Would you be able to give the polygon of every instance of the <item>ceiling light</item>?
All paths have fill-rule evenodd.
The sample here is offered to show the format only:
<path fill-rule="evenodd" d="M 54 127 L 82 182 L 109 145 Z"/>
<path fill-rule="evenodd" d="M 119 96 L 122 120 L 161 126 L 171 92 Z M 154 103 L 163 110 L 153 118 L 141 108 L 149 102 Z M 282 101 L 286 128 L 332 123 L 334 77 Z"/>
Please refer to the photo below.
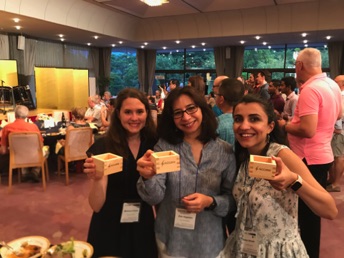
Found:
<path fill-rule="evenodd" d="M 63 38 L 61 38 L 60 41 L 62 41 L 62 42 L 66 40 Z"/>
<path fill-rule="evenodd" d="M 206 43 L 202 42 L 201 45 L 204 46 L 205 46 Z"/>
<path fill-rule="evenodd" d="M 19 18 L 15 18 L 12 20 L 16 23 L 17 23 L 21 20 Z"/>
<path fill-rule="evenodd" d="M 177 54 L 179 51 L 180 50 L 176 50 Z"/>
<path fill-rule="evenodd" d="M 267 42 L 264 42 L 261 44 L 266 45 L 267 45 Z"/>
<path fill-rule="evenodd" d="M 119 44 L 123 44 L 123 41 L 119 41 Z"/>
<path fill-rule="evenodd" d="M 268 46 L 269 49 L 271 49 L 271 46 Z"/>
<path fill-rule="evenodd" d="M 142 50 L 145 46 L 143 45 L 141 45 Z"/>
<path fill-rule="evenodd" d="M 197 46 L 193 45 L 190 47 L 194 48 Z"/>
<path fill-rule="evenodd" d="M 161 48 L 165 49 L 164 50 L 168 47 L 165 46 Z"/>
<path fill-rule="evenodd" d="M 87 43 L 88 46 L 91 46 L 91 43 Z"/>
<path fill-rule="evenodd" d="M 110 46 L 114 47 L 117 45 L 115 44 L 113 44 Z"/>
<path fill-rule="evenodd" d="M 151 6 L 161 6 L 162 4 L 169 3 L 169 1 L 167 0 L 141 0 L 141 2 L 143 2 L 148 5 Z"/>
<path fill-rule="evenodd" d="M 242 40 L 241 39 L 240 43 L 243 44 L 246 42 Z"/>
<path fill-rule="evenodd" d="M 61 38 L 63 38 L 64 35 L 62 34 L 57 35 Z"/>
<path fill-rule="evenodd" d="M 259 36 L 254 37 L 258 40 L 262 37 Z"/>
<path fill-rule="evenodd" d="M 178 40 L 175 41 L 177 45 L 178 44 L 181 42 Z"/>
<path fill-rule="evenodd" d="M 204 47 L 203 51 L 205 52 L 206 50 Z"/>
<path fill-rule="evenodd" d="M 15 26 L 16 29 L 19 30 L 21 29 L 21 26 Z"/>
<path fill-rule="evenodd" d="M 306 44 L 303 46 L 307 48 L 308 46 L 308 44 Z"/>
<path fill-rule="evenodd" d="M 308 43 L 308 40 L 303 40 L 304 45 L 305 44 Z"/>
<path fill-rule="evenodd" d="M 149 44 L 146 42 L 142 43 L 146 46 Z"/>
<path fill-rule="evenodd" d="M 326 39 L 329 40 L 331 39 L 331 36 L 326 36 Z"/>
<path fill-rule="evenodd" d="M 96 39 L 98 39 L 100 37 L 96 35 L 96 36 L 93 37 Z"/>
<path fill-rule="evenodd" d="M 302 33 L 302 35 L 301 33 L 302 37 L 306 37 L 307 35 L 307 33 Z"/>

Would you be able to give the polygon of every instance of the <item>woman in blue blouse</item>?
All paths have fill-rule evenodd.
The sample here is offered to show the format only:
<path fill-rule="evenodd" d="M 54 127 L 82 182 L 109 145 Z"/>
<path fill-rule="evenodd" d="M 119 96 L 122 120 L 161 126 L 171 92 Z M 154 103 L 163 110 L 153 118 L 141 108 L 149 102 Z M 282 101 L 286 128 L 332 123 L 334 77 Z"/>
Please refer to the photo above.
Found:
<path fill-rule="evenodd" d="M 215 258 L 223 248 L 225 239 L 222 220 L 234 205 L 231 192 L 236 170 L 234 154 L 231 145 L 217 138 L 216 132 L 217 122 L 213 112 L 207 104 L 203 96 L 190 87 L 174 89 L 165 101 L 165 106 L 158 127 L 159 140 L 153 151 L 163 151 L 172 150 L 180 155 L 180 171 L 162 174 L 156 174 L 153 162 L 151 160 L 152 151 L 148 150 L 142 158 L 137 161 L 137 169 L 141 176 L 138 182 L 138 191 L 143 200 L 152 205 L 158 205 L 155 229 L 158 247 L 161 257 Z"/>

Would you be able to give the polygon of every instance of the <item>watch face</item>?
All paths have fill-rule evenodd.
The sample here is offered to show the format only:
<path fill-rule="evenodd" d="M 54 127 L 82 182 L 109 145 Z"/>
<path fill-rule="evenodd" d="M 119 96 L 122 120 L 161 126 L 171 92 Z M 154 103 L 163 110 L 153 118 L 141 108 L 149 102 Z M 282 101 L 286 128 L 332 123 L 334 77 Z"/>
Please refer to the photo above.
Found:
<path fill-rule="evenodd" d="M 296 181 L 291 187 L 291 188 L 293 191 L 297 191 L 302 185 L 300 182 Z"/>

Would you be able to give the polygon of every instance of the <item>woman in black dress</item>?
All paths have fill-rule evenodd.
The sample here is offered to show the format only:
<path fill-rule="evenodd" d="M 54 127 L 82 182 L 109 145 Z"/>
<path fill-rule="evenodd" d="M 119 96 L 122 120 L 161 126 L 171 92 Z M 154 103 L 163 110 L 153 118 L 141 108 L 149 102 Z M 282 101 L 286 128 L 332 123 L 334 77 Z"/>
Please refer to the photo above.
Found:
<path fill-rule="evenodd" d="M 110 256 L 116 256 L 126 258 L 153 258 L 157 257 L 156 245 L 154 231 L 154 217 L 152 207 L 143 201 L 139 196 L 137 192 L 136 185 L 139 175 L 136 169 L 136 162 L 148 149 L 152 149 L 156 141 L 156 132 L 154 123 L 150 114 L 149 105 L 146 96 L 141 92 L 132 88 L 128 88 L 121 91 L 118 95 L 115 110 L 112 115 L 110 127 L 105 136 L 99 139 L 92 145 L 88 151 L 94 155 L 110 152 L 123 157 L 123 171 L 106 176 L 100 176 L 95 174 L 95 165 L 92 158 L 88 158 L 84 164 L 84 171 L 92 181 L 89 197 L 89 203 L 94 212 L 92 217 L 88 235 L 88 242 L 94 246 L 94 252 L 93 257 Z M 138 221 L 128 222 L 132 219 L 125 216 L 130 207 L 134 207 L 138 215 Z"/>

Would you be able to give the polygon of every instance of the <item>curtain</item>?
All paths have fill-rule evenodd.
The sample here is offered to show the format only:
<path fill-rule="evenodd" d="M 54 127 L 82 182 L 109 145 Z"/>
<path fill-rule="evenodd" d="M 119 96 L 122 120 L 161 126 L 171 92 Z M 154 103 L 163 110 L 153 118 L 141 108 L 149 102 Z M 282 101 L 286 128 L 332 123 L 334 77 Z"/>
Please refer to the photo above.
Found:
<path fill-rule="evenodd" d="M 58 43 L 46 42 L 37 40 L 36 44 L 35 65 L 35 66 L 42 67 L 62 67 L 64 66 L 63 51 L 64 45 L 60 43 Z"/>
<path fill-rule="evenodd" d="M 103 48 L 103 62 L 104 72 L 104 76 L 110 78 L 111 70 L 111 56 L 112 48 Z"/>
<path fill-rule="evenodd" d="M 337 76 L 341 74 L 344 74 L 344 54 L 343 56 L 344 50 L 344 42 L 330 42 L 328 45 L 329 60 L 330 70 L 330 74 L 331 78 L 335 78 Z"/>
<path fill-rule="evenodd" d="M 138 77 L 140 86 L 140 90 L 149 94 L 150 95 L 152 95 L 152 87 L 154 82 L 156 63 L 156 50 L 147 50 L 137 49 L 137 53 L 136 55 L 138 67 Z"/>
<path fill-rule="evenodd" d="M 214 56 L 215 60 L 216 72 L 217 76 L 225 75 L 226 51 L 226 47 L 215 47 L 214 50 Z"/>
<path fill-rule="evenodd" d="M 228 70 L 226 69 L 228 75 L 232 78 L 236 78 L 242 74 L 244 57 L 244 47 L 242 46 L 231 46 L 230 49 L 229 68 Z"/>
<path fill-rule="evenodd" d="M 100 77 L 99 76 L 99 49 L 95 48 L 92 48 L 90 52 L 90 56 L 89 60 L 91 63 L 92 69 L 90 69 L 90 75 L 91 75 L 96 78 Z"/>
<path fill-rule="evenodd" d="M 0 34 L 0 59 L 9 59 L 10 55 L 9 54 L 9 39 L 8 35 L 6 35 Z"/>
<path fill-rule="evenodd" d="M 141 49 L 137 49 L 136 54 L 137 63 L 138 67 L 138 77 L 140 88 L 138 88 L 142 91 L 144 91 L 145 87 L 146 76 L 145 65 L 145 51 Z"/>

